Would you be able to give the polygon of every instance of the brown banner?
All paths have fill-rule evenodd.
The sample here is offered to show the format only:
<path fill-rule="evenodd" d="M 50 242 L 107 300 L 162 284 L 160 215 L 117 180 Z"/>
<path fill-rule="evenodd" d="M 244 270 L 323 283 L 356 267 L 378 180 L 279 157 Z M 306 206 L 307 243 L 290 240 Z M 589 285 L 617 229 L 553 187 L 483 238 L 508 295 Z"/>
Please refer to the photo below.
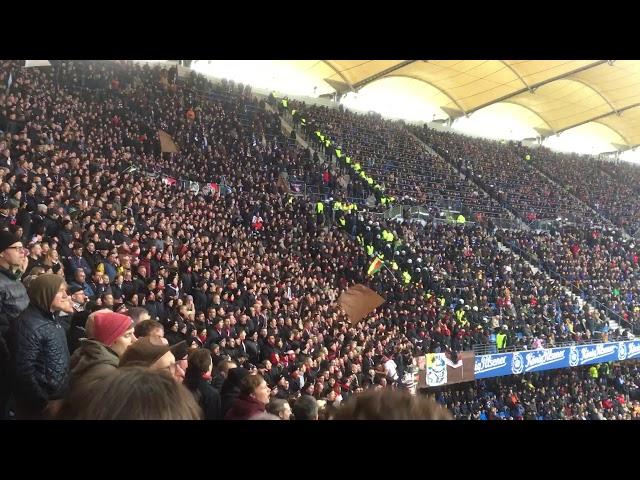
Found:
<path fill-rule="evenodd" d="M 384 303 L 384 299 L 374 291 L 363 285 L 357 284 L 346 291 L 339 297 L 338 302 L 342 307 L 346 313 L 351 323 L 356 323 Z"/>
<path fill-rule="evenodd" d="M 175 143 L 170 135 L 163 131 L 159 129 L 158 133 L 161 146 L 161 151 L 167 153 L 179 153 L 179 148 Z"/>

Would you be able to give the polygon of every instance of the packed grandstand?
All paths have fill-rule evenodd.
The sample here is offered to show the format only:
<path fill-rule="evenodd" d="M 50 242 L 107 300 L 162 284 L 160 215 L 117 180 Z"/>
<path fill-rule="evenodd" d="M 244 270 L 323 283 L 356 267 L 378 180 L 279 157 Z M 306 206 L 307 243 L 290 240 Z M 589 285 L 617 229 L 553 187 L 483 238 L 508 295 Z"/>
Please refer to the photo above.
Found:
<path fill-rule="evenodd" d="M 339 105 L 316 104 L 276 94 L 255 94 L 249 85 L 211 78 L 167 64 L 146 64 L 128 61 L 51 61 L 42 66 L 25 66 L 25 61 L 0 61 L 0 415 L 5 419 L 416 419 L 443 418 L 493 420 L 636 419 L 640 417 L 640 340 L 640 239 L 639 166 L 561 153 L 512 141 L 495 141 L 350 111 Z"/>

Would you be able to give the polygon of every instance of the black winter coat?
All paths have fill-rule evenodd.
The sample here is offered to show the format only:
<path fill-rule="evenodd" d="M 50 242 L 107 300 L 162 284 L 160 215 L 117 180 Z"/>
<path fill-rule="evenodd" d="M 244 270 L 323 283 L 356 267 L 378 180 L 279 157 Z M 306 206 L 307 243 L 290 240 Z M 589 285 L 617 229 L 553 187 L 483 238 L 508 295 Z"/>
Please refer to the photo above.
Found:
<path fill-rule="evenodd" d="M 184 385 L 191 391 L 203 410 L 205 420 L 222 420 L 221 395 L 210 383 L 203 379 L 200 378 L 193 381 L 189 379 L 185 379 Z"/>
<path fill-rule="evenodd" d="M 66 394 L 69 378 L 69 362 L 70 358 L 65 331 L 53 314 L 42 311 L 31 303 L 16 321 L 11 322 L 13 355 L 12 368 L 15 385 L 16 406 L 22 406 L 29 410 L 42 410 L 49 400 L 60 399 Z"/>

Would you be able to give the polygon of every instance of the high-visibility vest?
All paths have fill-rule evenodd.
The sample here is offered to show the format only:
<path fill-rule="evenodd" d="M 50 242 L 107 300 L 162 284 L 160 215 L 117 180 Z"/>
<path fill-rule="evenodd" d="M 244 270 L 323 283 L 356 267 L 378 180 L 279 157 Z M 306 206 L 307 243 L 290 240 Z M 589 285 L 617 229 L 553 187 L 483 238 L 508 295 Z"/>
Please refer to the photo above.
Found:
<path fill-rule="evenodd" d="M 340 210 L 341 208 L 341 202 L 339 201 L 335 201 L 333 206 L 333 210 Z"/>
<path fill-rule="evenodd" d="M 506 334 L 502 333 L 498 333 L 496 336 L 496 344 L 499 349 L 506 347 L 506 342 L 507 338 Z"/>
<path fill-rule="evenodd" d="M 287 108 L 288 106 L 288 101 L 285 99 L 282 100 L 282 106 L 283 104 L 284 108 Z"/>
<path fill-rule="evenodd" d="M 341 151 L 340 149 L 336 149 L 335 151 L 336 153 L 336 155 L 339 159 L 341 156 Z"/>
<path fill-rule="evenodd" d="M 405 284 L 407 284 L 411 282 L 411 276 L 408 272 L 404 271 L 402 275 L 403 275 L 403 279 Z"/>
<path fill-rule="evenodd" d="M 364 243 L 362 235 L 360 235 L 360 234 L 356 236 L 356 240 L 357 238 L 358 243 L 362 245 Z"/>
<path fill-rule="evenodd" d="M 327 138 L 325 141 L 326 148 L 327 146 L 328 148 L 331 144 L 330 140 Z"/>
<path fill-rule="evenodd" d="M 295 113 L 298 111 L 294 109 L 293 109 L 291 113 L 292 116 L 295 116 Z"/>
<path fill-rule="evenodd" d="M 323 213 L 324 211 L 324 204 L 321 202 L 317 202 L 316 207 L 316 212 L 319 213 Z"/>
<path fill-rule="evenodd" d="M 394 270 L 398 270 L 398 264 L 394 261 L 392 261 L 392 269 Z"/>
<path fill-rule="evenodd" d="M 357 172 L 361 170 L 361 167 L 359 163 L 357 163 L 359 162 L 355 163 L 353 169 Z"/>
<path fill-rule="evenodd" d="M 345 160 L 346 164 L 351 164 L 351 158 L 348 156 L 346 156 Z"/>
<path fill-rule="evenodd" d="M 592 378 L 597 379 L 599 375 L 598 371 L 596 367 L 592 365 L 589 369 L 589 374 Z"/>
<path fill-rule="evenodd" d="M 319 134 L 319 139 L 320 137 L 321 142 L 324 142 L 325 138 L 323 134 Z"/>
<path fill-rule="evenodd" d="M 346 221 L 344 217 L 341 217 L 339 220 L 339 222 L 340 226 L 344 227 L 346 225 Z"/>
<path fill-rule="evenodd" d="M 369 256 L 373 256 L 374 254 L 374 247 L 371 245 L 366 245 L 367 253 Z"/>
<path fill-rule="evenodd" d="M 302 125 L 306 125 L 306 121 L 303 117 L 301 120 Z"/>
<path fill-rule="evenodd" d="M 457 223 L 462 224 L 464 224 L 466 221 L 465 217 L 461 214 L 457 216 Z"/>
<path fill-rule="evenodd" d="M 385 205 L 387 203 L 387 199 L 386 197 L 382 197 L 380 201 L 382 205 Z"/>
<path fill-rule="evenodd" d="M 368 184 L 371 185 L 375 182 L 374 181 L 373 178 L 369 177 L 367 180 Z"/>

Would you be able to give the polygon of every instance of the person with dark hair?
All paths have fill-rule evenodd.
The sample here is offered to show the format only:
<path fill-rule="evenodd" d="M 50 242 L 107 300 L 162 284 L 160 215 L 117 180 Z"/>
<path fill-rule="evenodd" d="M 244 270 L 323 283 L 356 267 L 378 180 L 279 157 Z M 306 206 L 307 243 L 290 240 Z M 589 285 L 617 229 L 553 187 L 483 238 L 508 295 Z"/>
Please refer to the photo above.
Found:
<path fill-rule="evenodd" d="M 212 361 L 210 352 L 204 349 L 197 349 L 190 353 L 188 359 L 188 365 L 183 383 L 192 393 L 203 410 L 205 420 L 219 420 L 222 418 L 221 409 L 221 397 L 219 392 L 211 386 Z"/>
<path fill-rule="evenodd" d="M 136 338 L 155 337 L 159 339 L 164 339 L 164 328 L 160 322 L 150 319 L 146 319 L 148 320 L 143 320 L 135 324 L 135 329 L 134 331 Z"/>
<path fill-rule="evenodd" d="M 29 299 L 26 288 L 19 280 L 27 266 L 28 260 L 20 239 L 10 232 L 0 231 L 0 419 L 8 418 L 8 402 L 11 390 L 10 371 L 10 352 L 8 347 L 7 338 L 11 322 L 19 316 L 29 306 Z"/>
<path fill-rule="evenodd" d="M 152 319 L 147 310 L 143 307 L 130 307 L 127 313 L 132 319 L 135 326 L 140 322 L 147 320 L 151 320 Z"/>
<path fill-rule="evenodd" d="M 67 420 L 202 420 L 202 410 L 191 394 L 184 386 L 177 384 L 167 372 L 140 367 L 125 367 L 113 371 L 100 382 L 84 385 L 72 393 L 64 403 L 57 418 Z"/>
<path fill-rule="evenodd" d="M 448 410 L 429 397 L 413 395 L 406 390 L 381 389 L 367 391 L 354 396 L 340 406 L 332 419 L 337 420 L 450 420 L 454 418 Z"/>
<path fill-rule="evenodd" d="M 296 401 L 293 407 L 293 414 L 294 420 L 318 420 L 318 405 L 317 401 L 313 396 L 309 395 L 301 395 Z"/>
<path fill-rule="evenodd" d="M 220 391 L 221 395 L 222 416 L 224 418 L 231 407 L 239 395 L 240 393 L 240 386 L 241 382 L 246 376 L 250 375 L 249 371 L 241 367 L 237 367 L 234 363 L 229 362 L 230 364 L 228 368 L 227 374 Z"/>
<path fill-rule="evenodd" d="M 72 313 L 74 308 L 66 292 L 66 285 L 63 278 L 54 274 L 43 274 L 32 282 L 28 292 L 31 303 L 18 319 L 13 320 L 11 327 L 11 336 L 14 355 L 12 364 L 15 383 L 16 417 L 26 419 L 37 419 L 50 416 L 58 401 L 67 393 L 69 375 L 69 354 L 65 332 L 58 320 L 56 314 L 61 311 Z"/>
<path fill-rule="evenodd" d="M 240 381 L 239 394 L 226 414 L 224 418 L 228 420 L 247 420 L 254 416 L 265 412 L 265 408 L 269 401 L 270 391 L 262 376 L 258 375 L 247 375 Z"/>

